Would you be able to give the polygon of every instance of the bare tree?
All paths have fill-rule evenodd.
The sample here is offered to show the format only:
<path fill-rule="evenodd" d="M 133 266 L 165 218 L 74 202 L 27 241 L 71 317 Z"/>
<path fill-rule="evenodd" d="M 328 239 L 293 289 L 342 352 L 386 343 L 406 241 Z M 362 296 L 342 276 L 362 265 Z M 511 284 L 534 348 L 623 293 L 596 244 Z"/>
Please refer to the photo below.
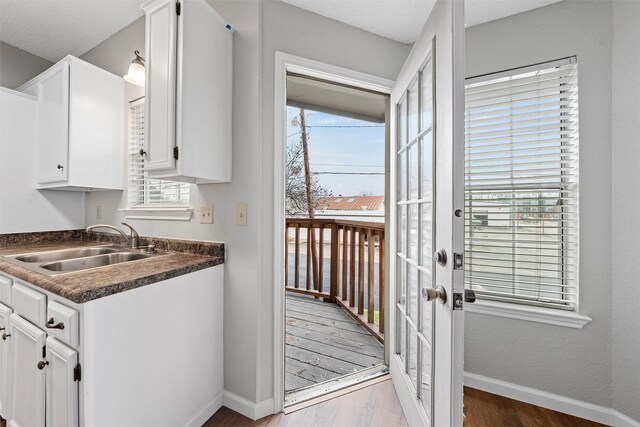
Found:
<path fill-rule="evenodd" d="M 287 216 L 306 216 L 313 218 L 315 211 L 320 208 L 319 203 L 322 198 L 331 196 L 332 192 L 326 188 L 320 185 L 318 179 L 313 177 L 310 171 L 307 176 L 304 165 L 304 149 L 302 135 L 300 141 L 293 145 L 289 146 L 286 152 L 285 173 L 285 186 L 286 200 L 285 207 Z M 310 177 L 310 185 L 311 191 L 308 195 L 307 188 L 307 177 Z M 307 134 L 306 138 L 308 139 L 308 130 L 304 127 Z M 311 200 L 311 206 L 309 206 L 309 200 Z"/>

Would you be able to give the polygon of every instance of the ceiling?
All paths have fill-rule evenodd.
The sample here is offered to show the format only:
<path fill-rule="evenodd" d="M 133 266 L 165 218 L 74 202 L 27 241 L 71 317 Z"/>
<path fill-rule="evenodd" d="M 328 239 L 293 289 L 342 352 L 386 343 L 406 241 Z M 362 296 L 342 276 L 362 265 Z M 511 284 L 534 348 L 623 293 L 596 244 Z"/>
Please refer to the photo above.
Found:
<path fill-rule="evenodd" d="M 282 0 L 287 3 L 388 38 L 404 43 L 413 43 L 420 33 L 428 15 L 436 0 Z M 465 22 L 467 26 L 472 26 L 498 19 L 555 3 L 562 0 L 465 0 Z"/>
<path fill-rule="evenodd" d="M 140 7 L 144 0 L 0 0 L 0 40 L 21 49 L 51 61 L 56 62 L 68 54 L 80 56 L 143 15 L 143 11 Z"/>
<path fill-rule="evenodd" d="M 0 0 L 0 40 L 51 61 L 55 62 L 68 54 L 80 56 L 144 14 L 140 6 L 144 0 Z M 435 0 L 282 0 L 288 3 L 382 36 L 405 43 L 413 43 L 421 30 Z M 475 25 L 551 4 L 561 0 L 466 0 L 465 9 L 467 26 Z"/>
<path fill-rule="evenodd" d="M 379 123 L 385 123 L 386 100 L 389 96 L 386 95 L 306 77 L 294 75 L 288 75 L 286 84 L 287 96 L 287 105 L 332 114 Z"/>

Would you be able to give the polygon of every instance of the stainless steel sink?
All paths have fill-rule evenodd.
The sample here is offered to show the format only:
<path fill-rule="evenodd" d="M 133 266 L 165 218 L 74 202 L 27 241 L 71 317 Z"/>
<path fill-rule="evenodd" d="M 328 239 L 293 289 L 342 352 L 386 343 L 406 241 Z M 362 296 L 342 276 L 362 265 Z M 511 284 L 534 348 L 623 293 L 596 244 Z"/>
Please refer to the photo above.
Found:
<path fill-rule="evenodd" d="M 87 248 L 81 248 L 67 249 L 30 254 L 16 256 L 15 259 L 22 262 L 29 263 L 37 263 L 59 261 L 70 259 L 113 253 L 118 251 L 118 248 L 112 247 L 89 247 Z"/>
<path fill-rule="evenodd" d="M 5 261 L 39 273 L 50 276 L 110 266 L 130 262 L 140 261 L 152 257 L 166 255 L 166 252 L 152 252 L 109 244 L 111 245 L 72 248 L 41 252 L 12 255 L 2 257 Z"/>
<path fill-rule="evenodd" d="M 89 269 L 111 265 L 148 258 L 152 255 L 129 252 L 122 252 L 73 259 L 69 259 L 61 261 L 48 263 L 40 265 L 40 268 L 56 272 L 68 272 Z"/>

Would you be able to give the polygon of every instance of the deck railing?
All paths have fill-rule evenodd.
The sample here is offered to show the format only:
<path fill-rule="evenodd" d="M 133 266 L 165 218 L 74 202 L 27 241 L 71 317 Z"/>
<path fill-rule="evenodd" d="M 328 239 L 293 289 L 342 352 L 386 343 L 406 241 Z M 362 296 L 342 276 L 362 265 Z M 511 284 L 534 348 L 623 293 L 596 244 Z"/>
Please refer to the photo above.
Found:
<path fill-rule="evenodd" d="M 285 287 L 287 291 L 309 295 L 341 305 L 368 330 L 382 342 L 384 341 L 384 291 L 385 287 L 384 272 L 384 254 L 385 232 L 383 223 L 328 219 L 287 218 L 286 222 Z"/>

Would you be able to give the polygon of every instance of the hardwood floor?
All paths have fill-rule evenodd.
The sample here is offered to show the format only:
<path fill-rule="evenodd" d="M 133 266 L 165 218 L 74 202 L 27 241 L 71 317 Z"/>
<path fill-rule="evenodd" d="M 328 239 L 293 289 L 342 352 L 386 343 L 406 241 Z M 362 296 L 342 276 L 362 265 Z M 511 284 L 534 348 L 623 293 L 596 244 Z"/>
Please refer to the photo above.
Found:
<path fill-rule="evenodd" d="M 390 379 L 359 390 L 343 396 L 314 405 L 286 415 L 281 413 L 253 421 L 229 409 L 223 407 L 217 412 L 205 423 L 203 427 L 224 426 L 259 427 L 289 426 L 294 427 L 314 426 L 318 427 L 325 426 L 339 427 L 356 426 L 405 427 L 407 424 L 392 384 Z"/>
<path fill-rule="evenodd" d="M 511 399 L 466 387 L 464 391 L 464 400 L 466 420 L 465 427 L 491 427 L 495 426 L 516 427 L 589 427 L 604 426 L 597 423 Z"/>
<path fill-rule="evenodd" d="M 285 392 L 316 384 L 384 363 L 384 346 L 342 308 L 335 304 L 326 303 L 310 297 L 286 295 Z"/>
<path fill-rule="evenodd" d="M 346 395 L 314 405 L 286 415 L 277 414 L 254 421 L 224 407 L 219 410 L 205 423 L 204 427 L 224 426 L 259 427 L 293 426 L 298 427 L 312 426 L 317 427 L 366 427 L 370 426 L 405 427 L 407 424 L 390 379 Z M 488 393 L 465 387 L 465 410 L 466 418 L 465 427 L 594 427 L 603 425 L 589 421 Z"/>

